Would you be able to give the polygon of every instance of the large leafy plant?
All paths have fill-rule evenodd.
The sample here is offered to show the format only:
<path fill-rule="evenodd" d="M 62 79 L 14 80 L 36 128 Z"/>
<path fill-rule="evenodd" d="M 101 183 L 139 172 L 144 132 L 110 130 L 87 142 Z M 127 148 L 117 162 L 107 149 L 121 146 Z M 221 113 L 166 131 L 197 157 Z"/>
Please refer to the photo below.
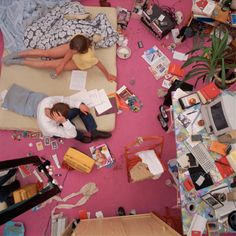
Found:
<path fill-rule="evenodd" d="M 236 53 L 232 51 L 232 47 L 228 46 L 229 33 L 226 28 L 218 28 L 220 29 L 215 29 L 212 35 L 210 35 L 211 42 L 210 46 L 206 46 L 202 45 L 197 46 L 190 51 L 186 53 L 192 55 L 183 65 L 182 68 L 184 68 L 194 63 L 191 70 L 185 75 L 184 81 L 194 78 L 196 79 L 195 86 L 196 86 L 199 80 L 208 83 L 212 81 L 215 75 L 220 73 L 222 84 L 224 87 L 226 78 L 226 71 L 236 67 L 236 66 L 231 59 Z M 198 55 L 193 55 L 195 53 Z"/>

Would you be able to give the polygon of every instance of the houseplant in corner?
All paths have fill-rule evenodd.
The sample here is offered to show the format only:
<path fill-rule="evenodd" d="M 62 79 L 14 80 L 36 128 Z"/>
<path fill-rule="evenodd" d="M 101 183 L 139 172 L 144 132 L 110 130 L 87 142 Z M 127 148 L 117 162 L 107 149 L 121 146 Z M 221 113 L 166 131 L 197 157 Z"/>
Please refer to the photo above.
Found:
<path fill-rule="evenodd" d="M 227 28 L 219 28 L 214 30 L 213 34 L 210 36 L 211 40 L 211 45 L 209 46 L 201 45 L 196 47 L 192 50 L 186 53 L 192 55 L 183 65 L 182 68 L 184 68 L 194 63 L 196 63 L 192 66 L 192 70 L 188 72 L 185 76 L 184 81 L 191 80 L 189 79 L 196 78 L 195 87 L 199 80 L 208 83 L 215 80 L 216 85 L 222 89 L 224 89 L 228 87 L 236 81 L 236 75 L 233 70 L 236 68 L 236 64 L 234 62 L 234 56 L 236 53 L 228 44 L 229 34 Z M 197 55 L 193 55 L 195 52 L 200 53 Z"/>

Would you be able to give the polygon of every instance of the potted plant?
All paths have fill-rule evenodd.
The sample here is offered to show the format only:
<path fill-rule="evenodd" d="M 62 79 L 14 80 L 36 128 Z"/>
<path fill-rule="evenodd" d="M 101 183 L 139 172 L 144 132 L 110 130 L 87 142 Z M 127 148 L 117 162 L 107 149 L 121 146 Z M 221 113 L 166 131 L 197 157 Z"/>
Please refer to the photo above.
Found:
<path fill-rule="evenodd" d="M 183 65 L 182 68 L 184 68 L 194 63 L 196 64 L 192 66 L 192 70 L 187 73 L 184 79 L 184 81 L 194 78 L 196 79 L 195 86 L 197 85 L 198 81 L 202 79 L 202 81 L 208 83 L 212 81 L 216 81 L 216 85 L 223 89 L 229 87 L 232 83 L 236 82 L 236 75 L 234 75 L 233 71 L 236 66 L 234 62 L 234 57 L 233 57 L 236 53 L 228 44 L 229 36 L 228 30 L 225 28 L 214 29 L 214 33 L 210 36 L 211 40 L 211 45 L 209 46 L 201 45 L 196 47 L 192 50 L 186 53 L 191 55 Z M 192 55 L 194 52 L 200 52 L 198 55 Z"/>

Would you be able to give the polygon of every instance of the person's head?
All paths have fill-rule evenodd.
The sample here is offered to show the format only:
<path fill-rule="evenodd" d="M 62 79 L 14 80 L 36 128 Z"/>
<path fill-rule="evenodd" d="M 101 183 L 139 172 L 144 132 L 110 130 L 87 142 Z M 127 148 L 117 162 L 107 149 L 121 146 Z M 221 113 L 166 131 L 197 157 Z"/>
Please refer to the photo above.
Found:
<path fill-rule="evenodd" d="M 55 104 L 54 104 L 52 108 L 50 110 L 50 114 L 52 117 L 53 113 L 54 112 L 55 112 L 59 114 L 59 112 L 62 116 L 66 118 L 68 114 L 70 108 L 68 104 L 62 103 L 57 103 Z"/>
<path fill-rule="evenodd" d="M 76 35 L 70 42 L 70 49 L 75 50 L 79 51 L 78 52 L 82 54 L 87 52 L 88 50 L 91 46 L 91 40 L 82 35 Z"/>

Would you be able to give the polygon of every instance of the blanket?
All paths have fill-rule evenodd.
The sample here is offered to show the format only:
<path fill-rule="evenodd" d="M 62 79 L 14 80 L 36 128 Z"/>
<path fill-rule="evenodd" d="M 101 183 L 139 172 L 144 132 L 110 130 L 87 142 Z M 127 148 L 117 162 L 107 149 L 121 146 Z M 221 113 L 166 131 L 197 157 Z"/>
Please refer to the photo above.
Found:
<path fill-rule="evenodd" d="M 22 50 L 26 48 L 23 41 L 23 36 L 27 26 L 31 24 L 36 20 L 46 14 L 50 8 L 63 4 L 69 0 L 19 0 L 0 0 L 0 28 L 3 34 L 4 38 L 4 47 L 9 51 L 17 51 Z"/>
<path fill-rule="evenodd" d="M 105 13 L 100 13 L 93 19 L 88 18 L 86 19 L 77 19 L 81 16 L 87 13 L 83 5 L 77 2 L 69 2 L 71 3 L 66 3 L 62 6 L 56 6 L 44 16 L 35 21 L 32 25 L 28 26 L 24 34 L 24 43 L 27 48 L 34 48 L 47 49 L 61 45 L 68 42 L 73 36 L 77 34 L 81 34 L 89 38 L 93 38 L 93 35 L 98 35 L 102 36 L 100 41 L 95 42 L 95 48 L 106 48 L 111 46 L 118 41 L 118 34 L 109 21 Z M 70 18 L 66 17 L 69 13 Z"/>

